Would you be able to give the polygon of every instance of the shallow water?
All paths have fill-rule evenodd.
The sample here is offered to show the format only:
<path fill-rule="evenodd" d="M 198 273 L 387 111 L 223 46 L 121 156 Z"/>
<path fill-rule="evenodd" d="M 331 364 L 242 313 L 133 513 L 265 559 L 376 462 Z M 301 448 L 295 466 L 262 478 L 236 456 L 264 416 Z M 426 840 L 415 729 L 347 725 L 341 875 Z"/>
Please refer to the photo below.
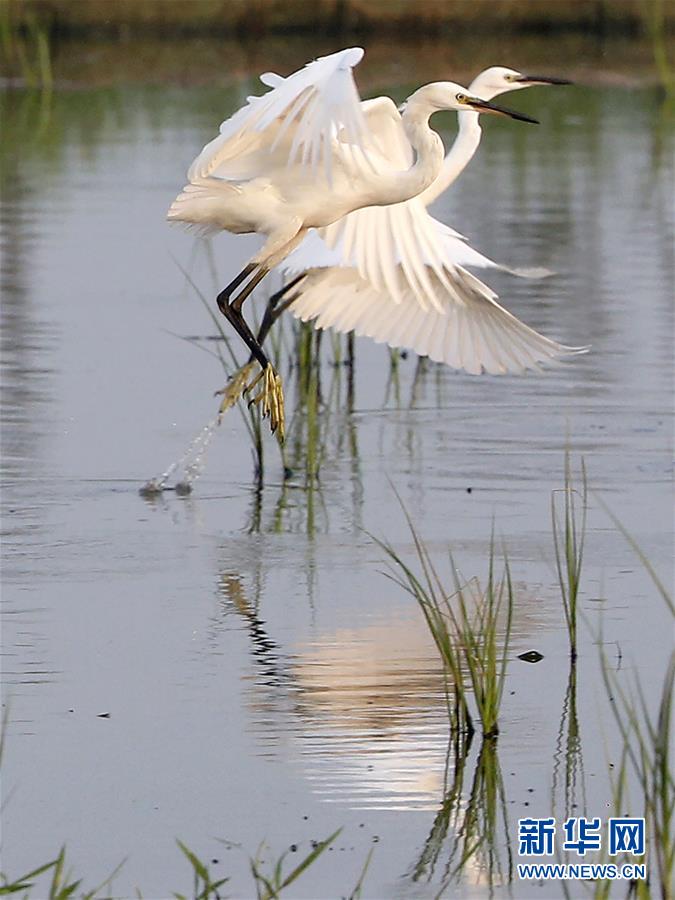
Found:
<path fill-rule="evenodd" d="M 160 87 L 57 91 L 49 98 L 16 90 L 3 94 L 2 199 L 0 210 L 3 292 L 3 685 L 9 715 L 3 772 L 3 872 L 16 876 L 47 860 L 65 841 L 75 873 L 94 885 L 126 857 L 114 895 L 160 897 L 189 888 L 189 871 L 174 843 L 178 836 L 231 881 L 231 893 L 251 894 L 246 853 L 219 843 L 226 838 L 253 854 L 263 838 L 275 856 L 344 828 L 335 845 L 293 886 L 292 897 L 334 896 L 351 890 L 372 847 L 364 896 L 435 896 L 458 821 L 439 842 L 445 792 L 458 768 L 450 752 L 441 667 L 415 602 L 383 575 L 384 553 L 370 535 L 388 540 L 409 563 L 415 556 L 394 487 L 449 581 L 448 546 L 465 577 L 486 575 L 492 524 L 506 542 L 519 594 L 498 752 L 509 822 L 494 840 L 505 860 L 520 815 L 545 816 L 575 801 L 591 815 L 607 816 L 610 764 L 618 752 L 599 672 L 597 634 L 626 685 L 637 670 L 648 697 L 657 695 L 672 638 L 668 616 L 639 560 L 591 497 L 577 694 L 583 768 L 564 751 L 567 646 L 550 536 L 550 491 L 561 486 L 565 446 L 585 459 L 591 486 L 621 519 L 666 581 L 672 570 L 672 132 L 656 89 L 577 88 L 523 92 L 511 103 L 543 120 L 537 131 L 501 120 L 487 123 L 481 152 L 436 212 L 491 257 L 515 266 L 546 266 L 558 273 L 543 281 L 488 277 L 510 309 L 534 327 L 569 344 L 592 344 L 591 353 L 547 374 L 517 378 L 471 377 L 431 365 L 415 379 L 416 359 L 401 359 L 393 386 L 387 349 L 357 340 L 353 409 L 346 400 L 346 373 L 323 362 L 323 397 L 340 388 L 322 431 L 325 448 L 317 489 L 303 488 L 303 416 L 293 423 L 286 462 L 296 473 L 286 484 L 275 442 L 266 436 L 265 487 L 257 491 L 243 419 L 233 410 L 214 435 L 204 473 L 190 495 L 141 499 L 138 488 L 176 459 L 215 412 L 213 391 L 224 382 L 220 363 L 177 336 L 211 335 L 214 326 L 178 267 L 186 268 L 209 299 L 252 250 L 253 239 L 224 236 L 214 240 L 215 279 L 204 247 L 164 224 L 163 217 L 193 155 L 254 85 L 222 90 Z M 474 863 L 446 891 L 486 895 L 485 876 Z M 467 759 L 462 809 L 469 805 L 479 741 Z M 535 667 L 515 658 L 532 646 L 545 656 Z M 564 765 L 581 779 L 563 799 Z M 428 861 L 435 841 L 440 849 L 436 869 Z M 517 896 L 541 889 L 520 883 Z"/>

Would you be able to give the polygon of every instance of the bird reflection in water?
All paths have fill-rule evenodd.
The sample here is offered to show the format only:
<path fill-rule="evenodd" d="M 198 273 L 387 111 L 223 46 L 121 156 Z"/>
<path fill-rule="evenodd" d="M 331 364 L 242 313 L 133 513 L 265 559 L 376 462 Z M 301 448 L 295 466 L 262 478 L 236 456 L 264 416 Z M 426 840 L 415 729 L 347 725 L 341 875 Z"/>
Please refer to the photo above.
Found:
<path fill-rule="evenodd" d="M 241 577 L 233 573 L 225 573 L 220 576 L 219 591 L 229 607 L 245 621 L 251 645 L 251 653 L 257 669 L 256 683 L 267 687 L 281 687 L 288 679 L 279 663 L 280 651 L 277 645 L 267 634 L 264 621 L 258 616 L 258 596 L 252 605 L 247 598 Z"/>
<path fill-rule="evenodd" d="M 253 725 L 265 757 L 288 753 L 312 784 L 315 792 L 327 802 L 347 804 L 351 809 L 433 810 L 437 813 L 421 854 L 410 866 L 406 879 L 446 884 L 458 877 L 469 883 L 498 885 L 510 881 L 512 862 L 505 798 L 496 742 L 487 740 L 478 748 L 461 736 L 449 736 L 443 670 L 423 622 L 415 616 L 372 622 L 359 629 L 340 629 L 287 652 L 271 638 L 259 611 L 260 589 L 251 602 L 242 576 L 228 571 L 221 576 L 219 588 L 228 610 L 245 621 L 255 670 L 247 696 Z"/>
<path fill-rule="evenodd" d="M 424 624 L 411 606 L 410 615 L 368 623 L 359 629 L 341 629 L 284 652 L 269 635 L 256 603 L 248 599 L 242 577 L 228 572 L 220 578 L 220 589 L 229 610 L 246 621 L 255 673 L 248 693 L 253 725 L 267 753 L 271 746 L 279 746 L 280 733 L 289 738 L 292 752 L 316 790 L 325 800 L 347 802 L 354 808 L 435 808 L 443 789 L 448 729 L 442 666 Z"/>

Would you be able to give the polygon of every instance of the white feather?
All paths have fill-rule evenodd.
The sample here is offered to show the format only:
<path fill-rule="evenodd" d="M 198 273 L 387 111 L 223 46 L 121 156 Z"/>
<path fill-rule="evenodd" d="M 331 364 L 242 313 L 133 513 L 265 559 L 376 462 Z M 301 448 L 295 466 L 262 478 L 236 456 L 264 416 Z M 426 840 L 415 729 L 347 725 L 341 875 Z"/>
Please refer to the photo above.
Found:
<path fill-rule="evenodd" d="M 381 339 L 397 345 L 409 346 L 473 371 L 478 367 L 491 371 L 514 371 L 536 366 L 538 357 L 530 352 L 533 336 L 519 320 L 515 329 L 496 312 L 509 315 L 500 305 L 490 306 L 496 295 L 465 268 L 497 268 L 522 277 L 543 277 L 552 273 L 544 268 L 516 269 L 503 266 L 473 249 L 463 236 L 428 214 L 426 205 L 453 182 L 476 151 L 481 135 L 478 113 L 461 112 L 459 136 L 434 184 L 415 198 L 392 206 L 358 209 L 333 224 L 312 233 L 285 263 L 288 271 L 294 275 L 305 270 L 326 269 L 323 275 L 315 271 L 301 286 L 297 307 L 325 328 L 328 322 L 349 323 L 378 340 L 376 319 L 382 323 Z M 379 98 L 360 105 L 379 149 L 400 166 L 410 166 L 411 153 L 398 110 L 388 98 Z M 516 71 L 494 66 L 484 72 L 472 83 L 471 91 L 486 99 L 526 84 L 512 77 Z M 538 344 L 538 355 L 547 358 L 566 352 L 566 348 L 553 342 Z M 337 310 L 334 286 L 340 283 L 343 307 Z M 485 306 L 479 316 L 475 300 L 479 296 Z M 359 303 L 372 307 L 368 315 L 359 308 Z M 449 321 L 455 322 L 455 332 L 448 332 Z M 333 276 L 329 270 L 336 267 L 341 271 Z M 494 321 L 501 325 L 495 335 Z M 409 305 L 414 300 L 418 313 Z M 507 349 L 507 338 L 514 344 Z"/>
<path fill-rule="evenodd" d="M 258 157 L 259 152 L 271 154 L 282 148 L 289 164 L 303 161 L 315 170 L 322 166 L 330 180 L 334 153 L 340 148 L 331 137 L 339 126 L 343 129 L 346 140 L 362 149 L 365 155 L 367 128 L 351 70 L 363 57 L 362 48 L 351 48 L 318 59 L 286 78 L 270 73 L 261 75 L 261 82 L 273 89 L 259 97 L 250 97 L 244 107 L 222 123 L 219 135 L 205 146 L 188 170 L 188 180 L 194 181 L 214 175 L 236 181 L 260 168 Z M 246 156 L 256 155 L 255 163 L 247 162 Z"/>
<path fill-rule="evenodd" d="M 567 356 L 583 353 L 587 348 L 565 346 L 538 333 L 520 321 L 498 303 L 492 290 L 463 268 L 457 266 L 452 275 L 460 302 L 449 302 L 447 288 L 435 274 L 429 275 L 435 297 L 435 303 L 424 309 L 400 272 L 399 296 L 402 302 L 395 308 L 386 294 L 377 290 L 366 280 L 356 276 L 351 269 L 310 270 L 300 287 L 300 294 L 290 308 L 295 316 L 304 321 L 314 321 L 317 328 L 332 328 L 345 333 L 350 331 L 378 342 L 413 350 L 419 354 L 473 374 L 484 372 L 492 374 L 520 373 L 528 369 L 538 369 L 540 363 L 553 363 Z"/>

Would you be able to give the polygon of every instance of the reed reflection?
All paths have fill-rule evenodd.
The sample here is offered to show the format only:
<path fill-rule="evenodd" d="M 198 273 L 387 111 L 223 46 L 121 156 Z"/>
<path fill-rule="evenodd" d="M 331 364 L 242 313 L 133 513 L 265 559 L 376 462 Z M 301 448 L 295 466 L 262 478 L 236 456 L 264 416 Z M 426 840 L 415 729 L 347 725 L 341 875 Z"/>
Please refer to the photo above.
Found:
<path fill-rule="evenodd" d="M 408 876 L 412 881 L 440 884 L 439 897 L 455 879 L 467 884 L 492 887 L 511 883 L 513 876 L 513 858 L 506 798 L 499 760 L 496 739 L 483 739 L 475 760 L 470 782 L 471 739 L 464 741 L 452 741 L 448 749 L 447 777 L 443 799 L 433 823 L 422 852 Z"/>
<path fill-rule="evenodd" d="M 355 363 L 351 336 L 331 335 L 331 340 L 324 340 L 324 333 L 287 318 L 280 321 L 273 337 L 271 356 L 277 369 L 283 367 L 294 377 L 285 379 L 290 388 L 286 401 L 288 424 L 286 441 L 281 450 L 283 480 L 270 514 L 266 518 L 262 456 L 258 456 L 256 486 L 252 494 L 247 532 L 254 533 L 264 531 L 279 532 L 304 530 L 309 535 L 330 530 L 329 514 L 322 488 L 321 471 L 328 458 L 333 469 L 343 460 L 348 460 L 352 502 L 351 518 L 355 528 L 360 526 L 362 491 L 357 421 L 353 415 L 355 400 L 354 375 Z M 259 434 L 259 420 L 255 427 Z"/>
<path fill-rule="evenodd" d="M 577 710 L 577 673 L 576 660 L 571 659 L 570 666 L 553 761 L 551 792 L 551 809 L 559 822 L 572 816 L 585 815 L 586 799 L 581 734 Z"/>

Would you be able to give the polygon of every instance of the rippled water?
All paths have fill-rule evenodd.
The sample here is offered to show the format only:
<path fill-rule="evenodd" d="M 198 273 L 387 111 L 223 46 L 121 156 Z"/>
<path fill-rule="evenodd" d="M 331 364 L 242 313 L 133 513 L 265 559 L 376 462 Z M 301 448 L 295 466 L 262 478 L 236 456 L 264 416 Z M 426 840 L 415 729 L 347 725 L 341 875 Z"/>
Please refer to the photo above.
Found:
<path fill-rule="evenodd" d="M 353 409 L 347 401 L 347 374 L 323 361 L 322 390 L 332 413 L 323 415 L 320 485 L 307 492 L 300 477 L 306 450 L 300 413 L 290 434 L 287 463 L 296 473 L 286 484 L 275 443 L 266 437 L 265 488 L 257 491 L 244 422 L 234 410 L 215 433 L 202 476 L 191 495 L 141 499 L 137 488 L 179 456 L 215 412 L 212 391 L 223 384 L 221 363 L 175 336 L 211 335 L 213 325 L 177 265 L 187 269 L 208 298 L 252 251 L 252 239 L 224 236 L 214 241 L 215 279 L 205 249 L 162 220 L 191 158 L 217 124 L 252 88 L 249 82 L 227 92 L 188 88 L 56 91 L 50 99 L 12 90 L 1 98 L 9 142 L 3 138 L 0 225 L 3 290 L 3 681 L 9 721 L 3 768 L 3 872 L 17 875 L 49 859 L 65 841 L 75 871 L 93 885 L 127 856 L 114 893 L 163 897 L 190 884 L 174 840 L 178 836 L 232 879 L 235 894 L 251 892 L 246 855 L 217 841 L 226 838 L 253 853 L 264 838 L 274 854 L 345 827 L 332 850 L 299 880 L 293 897 L 332 896 L 352 890 L 369 849 L 374 846 L 364 896 L 433 896 L 444 881 L 443 868 L 462 823 L 443 803 L 457 777 L 465 810 L 487 764 L 474 744 L 463 772 L 449 748 L 442 669 L 416 604 L 382 574 L 385 555 L 370 535 L 388 540 L 411 563 L 414 549 L 393 485 L 449 582 L 448 546 L 465 576 L 485 576 L 492 523 L 506 542 L 518 589 L 513 649 L 498 751 L 510 824 L 495 840 L 504 855 L 520 814 L 547 815 L 561 797 L 568 720 L 566 636 L 550 545 L 550 492 L 561 485 L 565 446 L 585 458 L 591 487 L 606 499 L 665 578 L 672 570 L 672 130 L 655 89 L 576 88 L 522 92 L 512 104 L 542 118 L 537 131 L 501 120 L 489 123 L 475 162 L 435 211 L 491 257 L 516 266 L 546 266 L 558 273 L 542 282 L 491 277 L 506 305 L 531 325 L 567 343 L 591 343 L 590 354 L 546 375 L 505 379 L 467 376 L 402 358 L 392 383 L 387 349 L 357 340 Z M 577 699 L 582 741 L 584 808 L 604 817 L 609 799 L 608 767 L 616 751 L 600 680 L 596 639 L 600 627 L 609 658 L 626 680 L 637 669 L 649 696 L 656 696 L 670 640 L 668 617 L 641 564 L 592 498 L 582 600 L 583 616 Z M 472 863 L 459 890 L 484 895 L 484 874 Z M 533 646 L 545 655 L 536 667 L 515 658 Z"/>

